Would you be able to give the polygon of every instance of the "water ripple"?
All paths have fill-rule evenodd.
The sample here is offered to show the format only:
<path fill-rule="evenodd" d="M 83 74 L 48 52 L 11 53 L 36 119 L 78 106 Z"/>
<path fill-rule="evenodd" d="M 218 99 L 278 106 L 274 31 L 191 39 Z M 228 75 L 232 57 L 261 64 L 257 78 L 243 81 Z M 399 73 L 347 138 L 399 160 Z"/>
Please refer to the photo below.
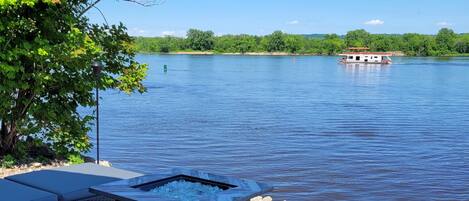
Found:
<path fill-rule="evenodd" d="M 395 58 L 396 65 L 386 67 L 346 66 L 338 65 L 335 57 L 295 57 L 295 62 L 289 57 L 263 57 L 207 56 L 202 57 L 141 55 L 139 59 L 150 64 L 149 76 L 146 82 L 149 89 L 147 94 L 130 96 L 112 91 L 104 92 L 102 103 L 102 125 L 101 154 L 103 158 L 112 161 L 115 166 L 148 173 L 152 173 L 175 167 L 190 167 L 243 178 L 249 178 L 273 184 L 277 189 L 271 194 L 278 200 L 469 200 L 469 131 L 469 60 L 457 58 L 453 60 L 438 60 L 434 58 Z M 162 64 L 168 64 L 168 73 L 163 73 Z"/>

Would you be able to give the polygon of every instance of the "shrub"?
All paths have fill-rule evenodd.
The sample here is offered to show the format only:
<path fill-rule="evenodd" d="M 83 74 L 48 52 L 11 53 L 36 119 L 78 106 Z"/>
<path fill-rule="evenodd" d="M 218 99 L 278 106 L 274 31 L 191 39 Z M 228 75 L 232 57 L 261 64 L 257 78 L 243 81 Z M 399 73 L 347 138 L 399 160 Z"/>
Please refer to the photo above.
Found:
<path fill-rule="evenodd" d="M 18 163 L 17 162 L 15 158 L 11 155 L 5 155 L 1 161 L 0 166 L 3 168 L 10 168 L 14 166 L 14 165 Z"/>
<path fill-rule="evenodd" d="M 18 141 L 14 154 L 13 152 L 13 156 L 17 159 L 21 161 L 24 160 L 26 160 L 28 157 L 28 147 L 26 142 L 22 141 L 20 141 L 19 143 Z"/>
<path fill-rule="evenodd" d="M 44 164 L 51 162 L 49 161 L 51 160 L 43 156 L 39 156 L 35 158 L 34 161 Z"/>
<path fill-rule="evenodd" d="M 83 157 L 79 154 L 69 154 L 67 158 L 70 163 L 73 164 L 79 164 L 84 163 L 84 161 Z"/>

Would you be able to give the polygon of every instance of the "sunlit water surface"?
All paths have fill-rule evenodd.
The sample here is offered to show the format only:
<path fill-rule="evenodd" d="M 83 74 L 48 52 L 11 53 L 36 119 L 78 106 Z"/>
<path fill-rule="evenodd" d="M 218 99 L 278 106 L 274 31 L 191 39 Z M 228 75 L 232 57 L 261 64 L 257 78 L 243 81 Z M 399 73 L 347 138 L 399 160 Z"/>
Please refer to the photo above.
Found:
<path fill-rule="evenodd" d="M 149 173 L 155 173 L 175 167 L 188 167 L 236 177 L 247 178 L 272 184 L 277 188 L 272 194 L 275 200 L 430 200 L 434 199 L 455 200 L 469 200 L 469 58 L 438 59 L 434 58 L 394 58 L 395 64 L 388 66 L 346 66 L 338 64 L 336 57 L 310 57 L 139 55 L 137 60 L 149 64 L 149 75 L 145 83 L 149 91 L 142 95 L 137 94 L 130 96 L 114 91 L 103 92 L 101 111 L 101 157 L 112 162 L 116 167 Z M 168 72 L 163 71 L 164 64 L 168 65 Z"/>

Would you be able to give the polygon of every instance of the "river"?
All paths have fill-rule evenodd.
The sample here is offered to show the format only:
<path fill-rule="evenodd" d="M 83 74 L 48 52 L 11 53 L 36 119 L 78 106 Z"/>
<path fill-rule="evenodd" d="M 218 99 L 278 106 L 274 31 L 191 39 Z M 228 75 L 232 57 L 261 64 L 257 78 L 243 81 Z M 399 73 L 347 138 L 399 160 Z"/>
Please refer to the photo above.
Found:
<path fill-rule="evenodd" d="M 469 58 L 394 58 L 394 64 L 386 66 L 341 65 L 337 63 L 337 57 L 295 56 L 138 55 L 138 60 L 149 64 L 148 78 L 145 82 L 149 92 L 130 96 L 116 91 L 102 92 L 101 110 L 101 157 L 112 162 L 115 167 L 150 173 L 164 171 L 174 167 L 188 167 L 226 175 L 252 179 L 274 185 L 276 189 L 272 194 L 275 200 L 413 200 L 469 200 Z M 168 65 L 168 71 L 164 72 L 163 65 Z"/>

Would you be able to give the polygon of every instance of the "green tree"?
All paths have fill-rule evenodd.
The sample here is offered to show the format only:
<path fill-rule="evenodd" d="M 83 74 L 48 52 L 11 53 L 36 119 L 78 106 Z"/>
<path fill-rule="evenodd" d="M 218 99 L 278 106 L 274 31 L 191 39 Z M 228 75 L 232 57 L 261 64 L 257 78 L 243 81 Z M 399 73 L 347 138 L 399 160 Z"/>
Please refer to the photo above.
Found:
<path fill-rule="evenodd" d="M 168 52 L 181 50 L 184 46 L 184 39 L 176 37 L 170 36 L 164 36 L 166 37 L 159 38 L 159 45 L 158 52 L 168 53 Z"/>
<path fill-rule="evenodd" d="M 453 30 L 446 28 L 442 28 L 438 33 L 436 37 L 436 42 L 438 47 L 438 51 L 442 52 L 440 53 L 443 54 L 447 54 L 453 52 L 455 47 L 457 35 L 455 34 Z"/>
<path fill-rule="evenodd" d="M 294 35 L 286 35 L 284 39 L 285 46 L 285 50 L 289 52 L 290 53 L 297 53 L 302 49 L 302 45 L 304 45 L 304 43 L 303 39 L 306 39 L 302 36 Z"/>
<path fill-rule="evenodd" d="M 370 33 L 362 29 L 358 29 L 360 30 L 349 31 L 346 35 L 345 38 L 345 42 L 346 46 L 351 47 L 367 47 L 369 44 L 370 37 Z"/>
<path fill-rule="evenodd" d="M 257 41 L 255 36 L 245 35 L 247 34 L 243 34 L 241 35 L 228 35 L 217 37 L 216 36 L 215 43 L 215 51 L 227 53 L 227 52 L 232 53 L 243 53 L 256 51 L 256 47 L 258 46 Z"/>
<path fill-rule="evenodd" d="M 212 50 L 214 45 L 214 33 L 211 31 L 203 31 L 195 29 L 189 29 L 187 33 L 187 43 L 189 48 L 193 50 L 204 51 Z"/>
<path fill-rule="evenodd" d="M 155 37 L 150 38 L 144 37 L 135 37 L 134 40 L 134 45 L 137 50 L 141 52 L 147 52 L 145 53 L 152 52 L 159 52 L 160 48 L 160 43 L 161 43 L 159 38 L 153 38 Z"/>
<path fill-rule="evenodd" d="M 54 0 L 27 0 L 22 1 L 0 1 L 0 63 L 0 157 L 14 152 L 17 144 L 22 139 L 27 137 L 37 139 L 48 144 L 55 151 L 62 154 L 87 151 L 91 148 L 87 133 L 89 129 L 89 122 L 94 117 L 81 115 L 76 111 L 79 106 L 87 107 L 95 105 L 92 89 L 98 84 L 100 89 L 107 89 L 116 88 L 128 93 L 135 91 L 145 92 L 142 82 L 146 75 L 146 65 L 139 64 L 134 59 L 134 51 L 131 37 L 126 33 L 126 29 L 122 24 L 114 26 L 90 24 L 83 14 L 98 2 L 82 0 L 78 1 Z M 106 67 L 103 71 L 97 84 L 90 64 L 94 61 L 102 62 Z"/>
<path fill-rule="evenodd" d="M 399 36 L 390 35 L 382 34 L 375 34 L 370 36 L 369 44 L 368 46 L 371 50 L 376 51 L 398 51 L 399 49 Z"/>
<path fill-rule="evenodd" d="M 322 39 L 312 38 L 307 38 L 305 37 L 304 43 L 302 46 L 302 50 L 300 50 L 304 53 L 313 54 L 318 54 L 322 53 Z"/>
<path fill-rule="evenodd" d="M 413 33 L 403 34 L 403 42 L 404 46 L 400 48 L 405 52 L 406 55 L 413 56 L 437 56 L 439 53 L 435 50 L 436 48 L 436 42 L 434 37 L 420 34 Z"/>
<path fill-rule="evenodd" d="M 279 31 L 276 31 L 272 33 L 272 34 L 265 37 L 265 42 L 266 50 L 269 52 L 281 52 L 285 50 L 285 36 L 283 32 Z"/>
<path fill-rule="evenodd" d="M 217 52 L 225 53 L 228 52 L 236 52 L 236 50 L 234 50 L 235 36 L 231 35 L 223 35 L 225 36 L 216 37 L 214 43 L 214 50 Z"/>
<path fill-rule="evenodd" d="M 421 41 L 423 41 L 422 38 L 423 36 L 419 34 L 413 33 L 407 33 L 403 35 L 403 38 L 405 46 L 402 47 L 404 52 L 408 55 L 413 56 L 419 55 L 420 54 L 421 46 L 422 46 Z"/>
<path fill-rule="evenodd" d="M 469 48 L 468 35 L 455 35 L 453 31 L 444 29 L 436 36 L 411 33 L 401 35 L 399 34 L 370 34 L 364 30 L 360 30 L 350 31 L 344 38 L 335 34 L 323 35 L 325 34 L 301 35 L 288 34 L 277 31 L 267 36 L 237 35 L 228 35 L 213 37 L 213 51 L 221 53 L 271 52 L 283 52 L 298 53 L 321 54 L 334 55 L 343 51 L 345 47 L 362 46 L 367 46 L 373 51 L 401 51 L 410 56 L 435 56 L 446 55 L 454 53 L 467 53 Z M 164 52 L 168 50 L 173 51 L 186 48 L 191 50 L 200 51 L 201 48 L 188 46 L 191 40 L 187 39 L 171 37 L 143 38 L 138 37 L 136 40 L 136 47 L 143 52 Z"/>
<path fill-rule="evenodd" d="M 162 39 L 160 43 L 159 42 L 159 47 L 158 52 L 167 53 L 171 51 L 171 45 L 169 40 Z"/>
<path fill-rule="evenodd" d="M 242 35 L 240 35 L 235 38 L 235 48 L 234 48 L 236 52 L 244 53 L 251 52 L 255 51 L 257 44 L 256 38 L 255 37 L 244 34 Z"/>
<path fill-rule="evenodd" d="M 455 48 L 458 53 L 469 53 L 469 34 L 466 34 L 459 37 L 456 42 Z"/>
<path fill-rule="evenodd" d="M 322 42 L 322 54 L 333 55 L 334 55 L 340 52 L 345 48 L 345 44 L 343 40 L 341 40 L 339 36 L 335 34 L 327 34 Z"/>

